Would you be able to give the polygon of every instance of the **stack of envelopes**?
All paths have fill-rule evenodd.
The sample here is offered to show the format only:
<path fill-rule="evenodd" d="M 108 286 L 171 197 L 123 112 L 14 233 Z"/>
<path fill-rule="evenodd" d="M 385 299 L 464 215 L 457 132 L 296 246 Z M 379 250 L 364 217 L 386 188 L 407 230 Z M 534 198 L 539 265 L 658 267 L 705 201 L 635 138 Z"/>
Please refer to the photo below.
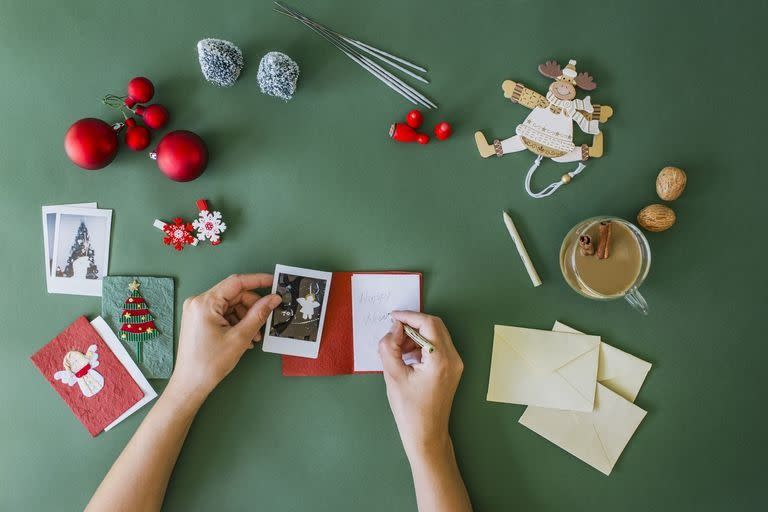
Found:
<path fill-rule="evenodd" d="M 496 325 L 495 330 L 487 400 L 492 401 L 528 405 L 519 422 L 608 476 L 625 447 L 647 413 L 633 403 L 650 369 L 651 364 L 601 341 L 599 337 L 584 334 L 556 321 L 552 331 L 548 331 Z"/>

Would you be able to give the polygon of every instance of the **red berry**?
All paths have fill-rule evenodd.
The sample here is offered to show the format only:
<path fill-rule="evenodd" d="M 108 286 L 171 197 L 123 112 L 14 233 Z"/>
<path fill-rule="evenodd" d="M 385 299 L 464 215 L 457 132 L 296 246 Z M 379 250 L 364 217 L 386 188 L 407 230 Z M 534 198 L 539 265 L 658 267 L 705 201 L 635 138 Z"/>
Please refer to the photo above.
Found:
<path fill-rule="evenodd" d="M 155 104 L 145 107 L 140 105 L 135 108 L 135 113 L 140 116 L 141 116 L 144 122 L 149 128 L 156 129 L 161 129 L 168 122 L 169 114 L 166 108 L 159 104 Z"/>
<path fill-rule="evenodd" d="M 136 126 L 136 120 L 132 117 L 126 119 L 124 125 L 125 123 L 126 128 L 131 128 Z"/>
<path fill-rule="evenodd" d="M 428 135 L 424 134 L 418 134 L 416 141 L 420 144 L 426 144 L 428 143 L 430 139 Z"/>
<path fill-rule="evenodd" d="M 134 100 L 132 104 L 140 103 L 145 103 L 151 100 L 154 94 L 154 87 L 151 81 L 144 77 L 135 77 L 129 81 L 127 88 L 128 98 Z M 129 102 L 126 99 L 126 104 Z M 127 106 L 132 107 L 132 105 Z"/>
<path fill-rule="evenodd" d="M 423 115 L 419 110 L 415 109 L 409 112 L 406 117 L 406 122 L 411 128 L 418 129 L 422 125 L 423 121 Z"/>
<path fill-rule="evenodd" d="M 450 124 L 446 122 L 442 122 L 435 126 L 434 131 L 435 136 L 440 140 L 445 140 L 451 136 L 452 132 L 452 128 Z"/>
<path fill-rule="evenodd" d="M 128 147 L 135 151 L 145 150 L 149 145 L 151 140 L 151 133 L 145 126 L 135 125 L 128 128 L 125 135 L 125 142 Z"/>

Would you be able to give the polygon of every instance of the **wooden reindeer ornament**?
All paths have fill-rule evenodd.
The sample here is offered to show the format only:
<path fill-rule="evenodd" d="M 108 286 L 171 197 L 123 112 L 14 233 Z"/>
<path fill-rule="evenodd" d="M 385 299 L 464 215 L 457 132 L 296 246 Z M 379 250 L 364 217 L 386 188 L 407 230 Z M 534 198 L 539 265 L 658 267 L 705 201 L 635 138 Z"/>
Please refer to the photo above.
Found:
<path fill-rule="evenodd" d="M 543 75 L 555 79 L 545 96 L 508 79 L 501 84 L 505 97 L 532 110 L 523 123 L 517 126 L 515 135 L 503 140 L 495 140 L 490 145 L 481 131 L 475 132 L 475 139 L 480 155 L 485 158 L 495 155 L 500 157 L 508 153 L 530 150 L 538 156 L 528 171 L 525 182 L 526 191 L 534 198 L 546 197 L 552 194 L 561 186 L 568 183 L 585 168 L 584 161 L 591 157 L 595 158 L 603 156 L 603 134 L 600 130 L 599 123 L 605 123 L 613 114 L 613 109 L 605 105 L 593 105 L 589 95 L 582 99 L 576 99 L 576 87 L 588 91 L 596 89 L 596 84 L 588 72 L 576 73 L 576 60 L 571 60 L 563 70 L 556 61 L 549 61 L 539 66 L 539 70 Z M 551 184 L 536 194 L 530 188 L 531 177 L 545 156 L 556 162 L 579 162 L 577 168 L 563 175 L 560 181 Z M 573 141 L 573 126 L 574 122 L 583 132 L 593 135 L 592 145 L 576 146 Z"/>

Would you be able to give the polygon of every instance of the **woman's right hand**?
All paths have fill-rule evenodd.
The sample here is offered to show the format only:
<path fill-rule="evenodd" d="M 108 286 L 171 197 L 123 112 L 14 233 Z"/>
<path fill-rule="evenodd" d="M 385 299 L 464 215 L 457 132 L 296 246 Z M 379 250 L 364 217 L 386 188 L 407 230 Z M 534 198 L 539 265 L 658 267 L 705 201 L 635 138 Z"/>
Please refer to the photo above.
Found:
<path fill-rule="evenodd" d="M 434 447 L 450 446 L 448 423 L 454 397 L 463 369 L 463 363 L 453 344 L 450 334 L 440 318 L 416 312 L 399 311 L 390 313 L 393 320 L 392 330 L 379 342 L 379 352 L 382 360 L 388 399 L 407 455 L 411 459 Z M 421 362 L 410 366 L 403 363 L 402 354 L 417 350 L 418 346 L 404 334 L 403 324 L 407 324 L 418 331 L 434 345 L 435 349 L 431 354 L 425 349 L 421 349 Z"/>

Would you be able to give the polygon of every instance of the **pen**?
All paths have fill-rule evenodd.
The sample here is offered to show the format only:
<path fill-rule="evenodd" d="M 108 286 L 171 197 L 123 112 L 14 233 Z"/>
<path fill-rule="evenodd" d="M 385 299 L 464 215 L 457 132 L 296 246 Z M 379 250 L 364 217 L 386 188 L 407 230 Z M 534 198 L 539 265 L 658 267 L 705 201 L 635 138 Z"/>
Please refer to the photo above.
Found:
<path fill-rule="evenodd" d="M 406 335 L 422 348 L 428 350 L 428 353 L 432 353 L 435 349 L 433 345 L 417 331 L 408 325 L 403 324 L 404 331 Z"/>

